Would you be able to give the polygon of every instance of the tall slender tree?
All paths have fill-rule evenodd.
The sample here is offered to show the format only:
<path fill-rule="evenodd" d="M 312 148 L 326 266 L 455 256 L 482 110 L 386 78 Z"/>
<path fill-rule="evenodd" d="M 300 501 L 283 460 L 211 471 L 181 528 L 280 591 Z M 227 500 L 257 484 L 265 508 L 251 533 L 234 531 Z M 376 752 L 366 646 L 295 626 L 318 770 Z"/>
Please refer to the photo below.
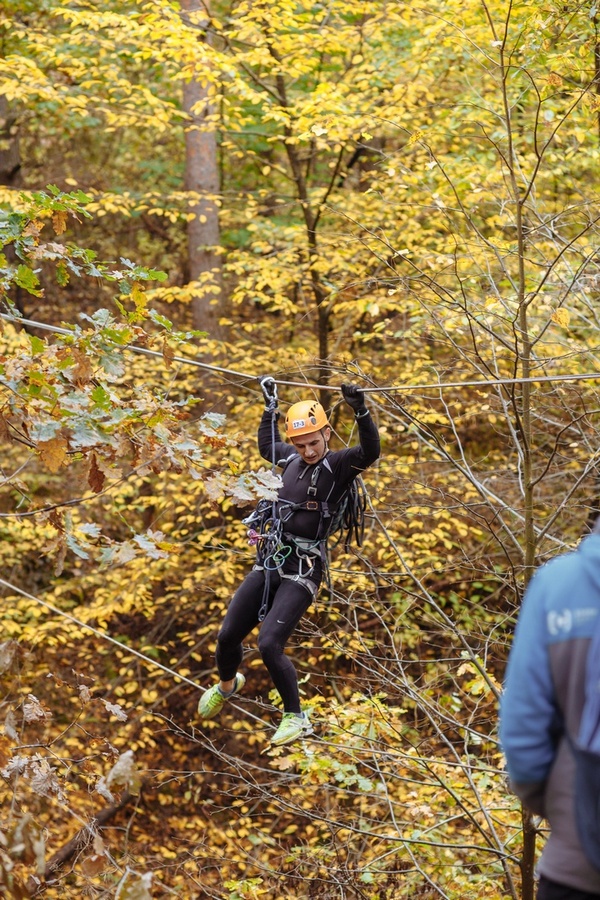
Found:
<path fill-rule="evenodd" d="M 188 280 L 196 283 L 192 302 L 193 320 L 196 327 L 204 329 L 214 336 L 220 336 L 219 316 L 222 311 L 223 293 L 218 200 L 220 185 L 215 117 L 214 92 L 206 74 L 206 62 L 196 68 L 194 59 L 188 61 L 187 71 L 183 86 L 183 108 L 188 117 L 185 127 L 185 189 L 191 194 L 190 215 L 187 228 L 188 252 Z M 202 47 L 209 39 L 210 10 L 207 3 L 200 0 L 181 0 L 182 14 L 186 26 L 196 32 L 199 55 Z"/>
<path fill-rule="evenodd" d="M 18 188 L 21 179 L 20 174 L 21 164 L 19 144 L 18 129 L 16 118 L 11 112 L 8 100 L 4 95 L 0 95 L 0 184 Z"/>

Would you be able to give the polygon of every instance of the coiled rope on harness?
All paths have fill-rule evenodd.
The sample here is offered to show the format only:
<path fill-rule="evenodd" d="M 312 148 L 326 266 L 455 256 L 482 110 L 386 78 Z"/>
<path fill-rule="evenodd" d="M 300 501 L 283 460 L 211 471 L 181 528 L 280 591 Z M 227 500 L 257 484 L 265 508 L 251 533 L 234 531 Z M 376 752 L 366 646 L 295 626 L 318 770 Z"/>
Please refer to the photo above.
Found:
<path fill-rule="evenodd" d="M 324 539 L 328 542 L 329 549 L 335 548 L 343 541 L 345 550 L 348 551 L 353 540 L 358 548 L 362 546 L 364 536 L 365 516 L 367 505 L 367 489 L 361 476 L 357 476 L 347 490 L 345 495 L 340 501 L 338 508 L 331 519 Z"/>
<path fill-rule="evenodd" d="M 249 543 L 257 548 L 257 560 L 256 569 L 262 568 L 264 572 L 264 583 L 262 599 L 258 615 L 259 622 L 263 621 L 268 613 L 272 572 L 280 570 L 292 551 L 292 547 L 283 542 L 283 523 L 278 512 L 278 500 L 275 496 L 271 502 L 261 501 L 254 512 L 242 521 L 250 526 L 257 524 L 259 531 L 251 526 L 248 531 Z M 275 475 L 276 465 L 276 424 L 278 415 L 277 402 L 277 386 L 273 380 L 268 408 L 271 414 L 271 471 Z"/>

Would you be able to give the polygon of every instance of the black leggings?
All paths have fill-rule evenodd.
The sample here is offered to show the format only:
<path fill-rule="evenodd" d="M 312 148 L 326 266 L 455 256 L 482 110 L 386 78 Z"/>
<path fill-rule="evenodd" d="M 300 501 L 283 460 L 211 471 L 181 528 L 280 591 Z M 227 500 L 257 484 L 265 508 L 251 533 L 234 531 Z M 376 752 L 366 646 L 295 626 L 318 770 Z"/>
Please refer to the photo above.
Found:
<path fill-rule="evenodd" d="M 269 573 L 270 607 L 262 623 L 258 639 L 258 649 L 275 686 L 281 697 L 285 712 L 300 713 L 301 709 L 296 671 L 292 663 L 284 653 L 285 645 L 312 602 L 314 595 L 300 582 L 284 578 L 276 570 Z M 243 657 L 242 641 L 259 623 L 259 612 L 262 603 L 266 572 L 255 569 L 249 573 L 235 593 L 228 608 L 217 638 L 216 662 L 221 680 L 228 681 L 234 678 Z"/>

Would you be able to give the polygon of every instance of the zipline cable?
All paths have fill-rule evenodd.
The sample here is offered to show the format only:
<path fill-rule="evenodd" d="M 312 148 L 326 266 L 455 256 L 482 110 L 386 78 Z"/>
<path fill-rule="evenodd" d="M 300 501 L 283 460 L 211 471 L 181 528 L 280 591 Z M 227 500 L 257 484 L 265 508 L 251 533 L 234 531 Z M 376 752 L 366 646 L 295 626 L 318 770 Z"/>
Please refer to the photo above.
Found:
<path fill-rule="evenodd" d="M 14 323 L 27 325 L 58 334 L 70 336 L 74 335 L 73 331 L 68 329 L 50 325 L 33 320 L 20 317 L 4 313 L 0 313 L 0 318 Z M 253 380 L 255 376 L 233 370 L 227 369 L 206 363 L 201 362 L 188 357 L 172 356 L 171 360 L 181 363 L 236 376 L 246 379 Z M 155 351 L 135 345 L 130 344 L 123 348 L 135 352 L 154 357 L 162 358 L 163 354 L 159 351 Z"/>
<path fill-rule="evenodd" d="M 394 385 L 373 387 L 360 387 L 364 393 L 391 393 L 449 389 L 469 387 L 482 388 L 498 387 L 525 384 L 561 382 L 573 382 L 587 380 L 600 380 L 600 371 L 576 374 L 543 375 L 524 377 L 477 380 Z M 259 376 L 202 362 L 189 357 L 173 356 L 172 361 L 243 379 L 249 381 L 255 381 Z M 73 335 L 72 330 L 5 313 L 0 313 L 0 318 L 19 324 L 27 325 L 62 335 Z M 341 391 L 341 387 L 305 381 L 292 381 L 274 378 L 278 385 L 333 391 Z M 129 343 L 124 349 L 156 358 L 163 358 L 163 353 Z"/>

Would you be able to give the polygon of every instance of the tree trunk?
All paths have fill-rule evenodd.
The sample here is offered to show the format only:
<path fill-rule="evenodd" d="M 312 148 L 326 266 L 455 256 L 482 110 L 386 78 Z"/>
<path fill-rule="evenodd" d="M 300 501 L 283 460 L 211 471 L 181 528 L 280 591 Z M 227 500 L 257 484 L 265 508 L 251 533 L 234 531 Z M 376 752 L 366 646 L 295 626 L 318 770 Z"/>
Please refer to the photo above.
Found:
<path fill-rule="evenodd" d="M 507 79 L 510 66 L 506 65 L 503 51 L 501 51 L 502 94 L 508 143 L 506 158 L 511 197 L 514 206 L 517 243 L 518 274 L 516 279 L 518 310 L 514 325 L 516 338 L 517 364 L 516 370 L 524 380 L 519 389 L 515 388 L 512 398 L 521 459 L 524 526 L 523 543 L 523 585 L 525 589 L 534 573 L 537 548 L 535 525 L 534 435 L 532 427 L 532 386 L 527 380 L 531 375 L 532 343 L 529 321 L 529 302 L 527 296 L 527 238 L 524 204 L 529 190 L 523 191 L 517 172 L 517 161 L 513 137 L 513 127 L 510 102 L 507 91 Z M 536 830 L 530 813 L 522 807 L 523 839 L 523 849 L 520 863 L 522 900 L 533 900 L 535 889 Z"/>
<path fill-rule="evenodd" d="M 20 149 L 17 120 L 15 115 L 11 111 L 7 99 L 4 95 L 0 95 L 0 184 L 12 188 L 18 188 L 22 187 Z M 20 286 L 13 286 L 10 296 L 16 307 L 23 316 L 27 315 L 24 303 L 24 292 Z M 2 249 L 10 264 L 16 263 L 17 259 L 13 245 L 9 243 Z M 24 330 L 33 333 L 29 327 L 24 325 Z"/>
<path fill-rule="evenodd" d="M 523 850 L 520 863 L 522 886 L 522 900 L 533 900 L 535 889 L 535 871 L 536 843 L 537 831 L 534 825 L 532 816 L 530 812 L 522 807 L 523 841 Z"/>
<path fill-rule="evenodd" d="M 185 189 L 197 195 L 197 199 L 190 208 L 195 217 L 188 223 L 188 282 L 199 282 L 198 293 L 192 302 L 192 313 L 194 327 L 208 332 L 210 337 L 223 338 L 223 332 L 219 325 L 219 318 L 223 311 L 223 292 L 218 209 L 215 201 L 220 189 L 216 133 L 212 125 L 207 125 L 206 121 L 213 112 L 209 86 L 196 77 L 183 83 L 183 107 L 189 118 L 185 133 L 186 159 Z M 196 14 L 201 11 L 203 16 L 193 15 L 191 24 L 198 29 L 198 42 L 207 40 L 206 29 L 209 7 L 200 0 L 180 0 L 182 9 L 188 14 Z"/>
<path fill-rule="evenodd" d="M 0 95 L 0 184 L 12 187 L 19 187 L 21 183 L 20 173 L 21 167 L 18 134 L 15 117 L 11 115 L 8 102 L 5 96 Z"/>
<path fill-rule="evenodd" d="M 297 149 L 291 127 L 287 124 L 284 129 L 285 141 L 285 148 L 304 218 L 306 228 L 307 248 L 310 261 L 309 275 L 317 312 L 317 335 L 319 347 L 319 366 L 317 382 L 324 385 L 319 395 L 320 402 L 326 409 L 329 405 L 331 392 L 327 389 L 328 375 L 327 361 L 329 354 L 329 333 L 330 313 L 327 301 L 328 292 L 324 287 L 317 263 L 319 258 L 317 231 L 318 216 L 311 206 L 306 178 Z M 283 75 L 277 75 L 276 80 L 278 96 L 283 107 L 289 107 L 285 82 Z M 276 59 L 280 59 L 276 49 L 270 45 L 270 52 Z"/>

